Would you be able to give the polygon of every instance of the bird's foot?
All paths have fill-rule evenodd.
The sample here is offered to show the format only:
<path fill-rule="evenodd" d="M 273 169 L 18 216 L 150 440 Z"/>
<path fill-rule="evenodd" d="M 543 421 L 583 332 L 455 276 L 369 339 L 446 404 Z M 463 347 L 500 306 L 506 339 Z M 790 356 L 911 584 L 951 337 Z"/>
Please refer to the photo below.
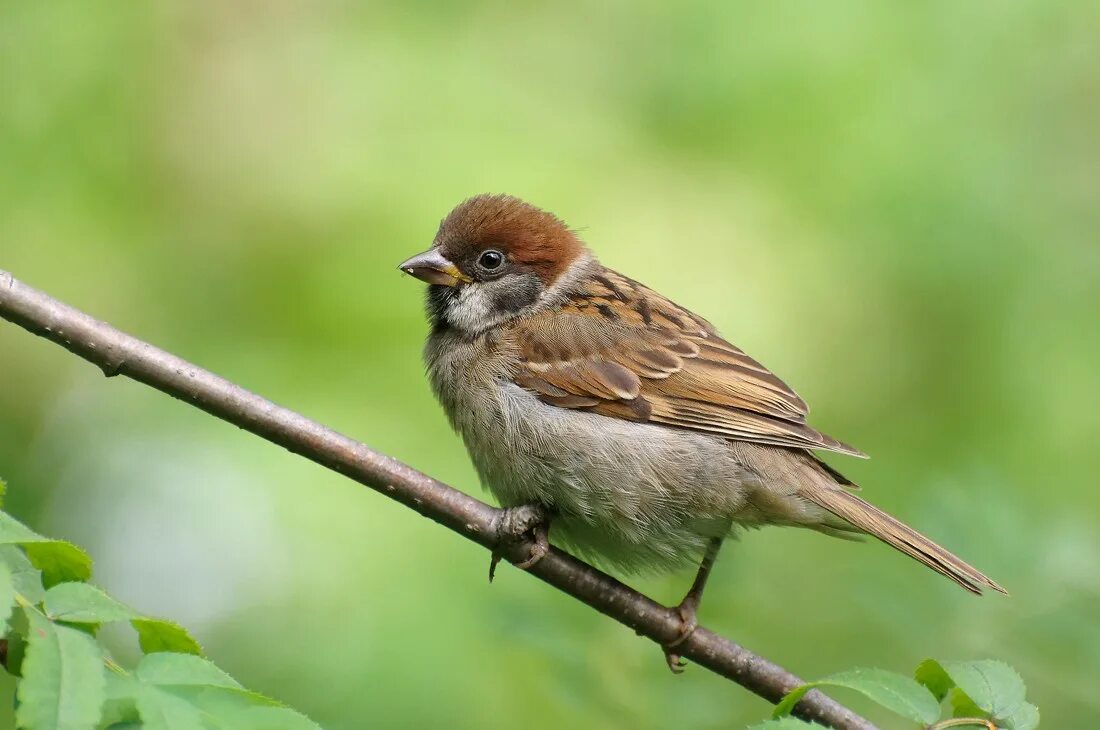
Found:
<path fill-rule="evenodd" d="M 683 673 L 686 663 L 680 655 L 674 650 L 681 645 L 694 633 L 698 626 L 697 611 L 699 601 L 693 596 L 689 594 L 675 609 L 681 621 L 680 631 L 672 641 L 662 647 L 664 651 L 666 662 L 670 670 L 675 674 Z"/>
<path fill-rule="evenodd" d="M 528 558 L 514 564 L 520 569 L 528 570 L 540 561 L 549 551 L 550 547 L 548 539 L 551 513 L 546 507 L 538 504 L 530 504 L 503 509 L 499 515 L 496 527 L 498 540 L 502 543 L 532 542 Z M 498 550 L 493 550 L 489 572 L 489 582 L 494 580 L 496 568 L 503 556 Z"/>

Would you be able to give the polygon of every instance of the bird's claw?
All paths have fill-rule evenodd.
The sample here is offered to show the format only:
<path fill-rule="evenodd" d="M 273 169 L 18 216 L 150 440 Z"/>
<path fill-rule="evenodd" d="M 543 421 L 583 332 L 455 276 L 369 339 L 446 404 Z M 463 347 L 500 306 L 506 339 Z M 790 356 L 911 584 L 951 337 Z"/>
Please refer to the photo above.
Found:
<path fill-rule="evenodd" d="M 698 626 L 696 602 L 686 598 L 675 610 L 681 619 L 681 627 L 679 632 L 673 640 L 662 647 L 665 655 L 666 662 L 670 670 L 675 674 L 682 674 L 687 662 L 674 650 L 681 645 L 694 633 Z"/>
<path fill-rule="evenodd" d="M 502 510 L 497 523 L 497 538 L 502 543 L 512 543 L 533 541 L 528 558 L 514 564 L 520 569 L 528 570 L 548 554 L 550 548 L 548 537 L 551 514 L 544 506 L 536 504 L 527 504 Z M 498 550 L 493 550 L 489 571 L 489 582 L 493 581 L 497 567 L 503 556 Z"/>
<path fill-rule="evenodd" d="M 670 671 L 674 674 L 682 674 L 686 665 L 686 661 L 678 654 L 665 647 L 664 650 L 666 662 Z"/>
<path fill-rule="evenodd" d="M 528 558 L 514 565 L 522 570 L 528 570 L 540 561 L 549 551 L 549 546 L 548 537 L 545 529 L 535 531 L 535 540 Z"/>

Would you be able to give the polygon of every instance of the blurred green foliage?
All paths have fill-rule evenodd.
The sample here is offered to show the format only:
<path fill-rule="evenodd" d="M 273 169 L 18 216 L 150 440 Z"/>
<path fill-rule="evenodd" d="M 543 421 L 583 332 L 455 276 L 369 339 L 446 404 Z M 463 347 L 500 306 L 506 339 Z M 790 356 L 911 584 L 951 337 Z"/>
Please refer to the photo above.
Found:
<path fill-rule="evenodd" d="M 874 455 L 870 463 L 833 462 L 866 488 L 865 494 L 987 571 L 1014 595 L 977 599 L 889 550 L 775 528 L 748 535 L 720 560 L 702 620 L 808 678 L 863 664 L 903 671 L 924 657 L 1001 657 L 1021 671 L 1050 728 L 1100 717 L 1100 490 L 1097 315 L 1100 310 L 1100 104 L 1100 5 L 1029 0 L 1000 3 L 580 3 L 306 2 L 228 3 L 205 0 L 110 4 L 55 0 L 0 3 L 0 267 L 66 301 L 479 495 L 475 474 L 421 376 L 422 292 L 394 266 L 429 243 L 439 218 L 466 195 L 508 191 L 556 211 L 579 229 L 605 261 L 697 310 L 787 380 L 814 406 L 814 424 Z M 96 369 L 11 326 L 0 326 L 0 472 L 14 487 L 7 506 L 33 528 L 83 544 L 97 557 L 97 580 L 120 599 L 191 626 L 215 661 L 246 684 L 302 710 L 327 727 L 737 727 L 767 716 L 766 703 L 698 668 L 674 679 L 651 644 L 513 570 L 486 584 L 486 553 L 375 494 L 132 382 L 104 381 Z M 690 575 L 632 581 L 669 603 L 680 596 Z"/>

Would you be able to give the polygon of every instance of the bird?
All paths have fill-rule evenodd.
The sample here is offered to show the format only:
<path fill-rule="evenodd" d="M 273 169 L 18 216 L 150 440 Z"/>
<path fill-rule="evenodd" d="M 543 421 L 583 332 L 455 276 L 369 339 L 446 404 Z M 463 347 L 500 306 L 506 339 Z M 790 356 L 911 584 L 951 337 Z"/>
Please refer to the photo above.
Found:
<path fill-rule="evenodd" d="M 534 546 L 519 567 L 530 568 L 548 551 L 550 531 L 555 544 L 610 570 L 631 574 L 696 569 L 695 581 L 675 610 L 682 624 L 677 637 L 663 648 L 672 671 L 682 671 L 683 660 L 675 651 L 697 627 L 699 604 L 723 541 L 743 529 L 773 525 L 801 527 L 844 539 L 871 535 L 976 594 L 1006 590 L 977 569 L 855 493 L 860 488 L 816 455 L 820 450 L 864 458 L 864 453 L 809 426 L 807 403 L 775 374 L 727 340 L 706 320 L 641 283 L 602 265 L 580 236 L 556 215 L 510 195 L 482 194 L 463 201 L 442 220 L 430 248 L 400 264 L 399 270 L 427 283 L 426 307 L 430 330 L 423 353 L 429 382 L 451 425 L 461 437 L 482 482 L 506 510 L 521 511 Z"/>

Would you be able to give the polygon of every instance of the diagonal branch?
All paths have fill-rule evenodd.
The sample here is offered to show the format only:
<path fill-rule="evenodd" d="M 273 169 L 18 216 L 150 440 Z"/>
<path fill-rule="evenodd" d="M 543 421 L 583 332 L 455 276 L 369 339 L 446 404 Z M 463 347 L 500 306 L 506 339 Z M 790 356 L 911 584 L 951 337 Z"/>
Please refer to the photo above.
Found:
<path fill-rule="evenodd" d="M 528 556 L 531 545 L 503 540 L 497 525 L 501 511 L 299 414 L 275 404 L 235 384 L 116 329 L 25 284 L 0 269 L 0 316 L 61 346 L 101 368 L 107 376 L 125 375 L 181 400 L 382 493 L 459 534 L 516 562 Z M 554 549 L 530 569 L 530 573 L 663 646 L 677 637 L 681 622 L 675 613 L 604 573 L 559 550 Z M 739 684 L 773 703 L 803 682 L 774 663 L 701 626 L 677 650 L 679 654 Z M 814 689 L 797 704 L 794 714 L 840 730 L 875 730 L 868 721 Z"/>

